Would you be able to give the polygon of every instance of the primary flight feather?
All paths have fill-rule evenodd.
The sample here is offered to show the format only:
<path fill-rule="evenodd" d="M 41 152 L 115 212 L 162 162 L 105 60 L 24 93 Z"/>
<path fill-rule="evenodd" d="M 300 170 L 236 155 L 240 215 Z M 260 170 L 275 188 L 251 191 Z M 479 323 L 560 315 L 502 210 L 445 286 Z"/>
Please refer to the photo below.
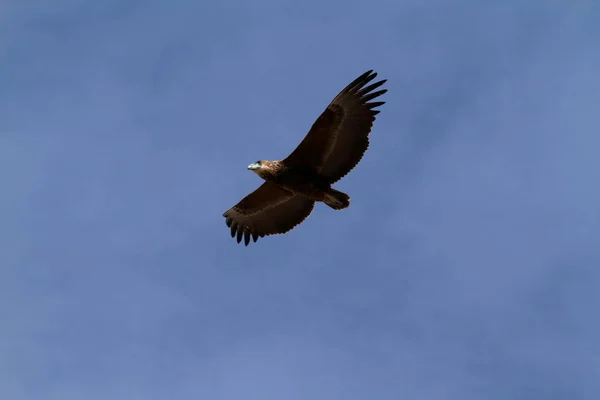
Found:
<path fill-rule="evenodd" d="M 387 89 L 374 90 L 379 88 L 388 80 L 381 80 L 366 86 L 378 75 L 370 69 L 347 85 L 331 102 L 314 123 L 305 137 L 295 150 L 285 159 L 274 161 L 261 160 L 249 165 L 248 169 L 253 171 L 265 181 L 262 185 L 224 213 L 227 225 L 231 230 L 231 236 L 236 237 L 239 244 L 243 239 L 246 246 L 250 243 L 251 238 L 255 243 L 259 237 L 286 233 L 304 221 L 311 213 L 316 202 L 323 202 L 336 211 L 350 206 L 350 196 L 332 188 L 333 184 L 349 173 L 361 160 L 369 145 L 369 137 L 376 115 L 381 111 L 374 109 L 386 103 L 382 101 L 370 101 L 386 93 Z"/>

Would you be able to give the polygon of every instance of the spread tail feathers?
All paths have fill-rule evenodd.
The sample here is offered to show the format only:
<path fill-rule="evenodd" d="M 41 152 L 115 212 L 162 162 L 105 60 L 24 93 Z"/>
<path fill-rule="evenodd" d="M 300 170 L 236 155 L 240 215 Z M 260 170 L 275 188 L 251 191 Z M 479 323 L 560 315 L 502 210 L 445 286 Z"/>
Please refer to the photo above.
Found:
<path fill-rule="evenodd" d="M 331 188 L 325 195 L 324 202 L 326 204 L 330 207 L 335 210 L 340 210 L 346 208 L 350 205 L 350 198 L 347 194 L 337 190 Z"/>

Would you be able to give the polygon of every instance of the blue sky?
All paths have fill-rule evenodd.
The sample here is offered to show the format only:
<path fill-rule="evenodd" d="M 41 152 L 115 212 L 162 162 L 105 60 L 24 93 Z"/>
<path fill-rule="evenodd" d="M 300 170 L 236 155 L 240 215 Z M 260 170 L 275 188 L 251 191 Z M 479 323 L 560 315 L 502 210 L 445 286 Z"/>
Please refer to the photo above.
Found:
<path fill-rule="evenodd" d="M 0 341 L 0 398 L 9 400 L 182 399 L 511 399 L 600 399 L 600 290 L 600 156 L 600 8 L 593 2 L 506 1 L 500 4 L 472 1 L 195 2 L 57 0 L 50 3 L 10 0 L 0 3 Z M 352 196 L 352 207 L 338 213 L 321 204 L 303 225 L 284 236 L 262 239 L 246 248 L 232 241 L 221 214 L 261 183 L 245 166 L 257 159 L 281 159 L 293 149 L 332 97 L 358 74 L 373 68 L 387 81 L 386 103 L 374 126 L 371 146 L 361 164 L 336 187 Z"/>

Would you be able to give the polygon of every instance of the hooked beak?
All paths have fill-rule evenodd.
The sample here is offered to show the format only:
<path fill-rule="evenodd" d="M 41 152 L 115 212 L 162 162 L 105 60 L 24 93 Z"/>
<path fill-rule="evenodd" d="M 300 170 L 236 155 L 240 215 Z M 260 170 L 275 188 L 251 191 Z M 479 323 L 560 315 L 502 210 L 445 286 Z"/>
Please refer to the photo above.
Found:
<path fill-rule="evenodd" d="M 257 163 L 253 163 L 251 164 L 247 167 L 249 171 L 250 170 L 255 170 L 259 168 L 259 165 Z"/>

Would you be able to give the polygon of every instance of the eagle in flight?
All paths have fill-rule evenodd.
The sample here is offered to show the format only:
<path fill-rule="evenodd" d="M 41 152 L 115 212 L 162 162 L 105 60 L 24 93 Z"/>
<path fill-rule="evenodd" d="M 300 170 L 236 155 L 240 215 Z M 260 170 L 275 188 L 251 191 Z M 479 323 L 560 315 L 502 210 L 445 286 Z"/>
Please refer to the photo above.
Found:
<path fill-rule="evenodd" d="M 247 167 L 264 180 L 263 184 L 223 214 L 232 237 L 236 237 L 239 244 L 243 237 L 246 247 L 251 239 L 255 242 L 261 237 L 286 233 L 304 221 L 311 213 L 316 202 L 322 202 L 335 210 L 340 210 L 350 206 L 350 198 L 347 194 L 332 188 L 333 184 L 349 173 L 360 161 L 369 146 L 369 135 L 377 115 L 380 111 L 374 109 L 386 103 L 382 101 L 369 102 L 385 93 L 387 89 L 376 90 L 388 80 L 381 80 L 367 86 L 378 74 L 369 70 L 354 80 L 335 97 L 318 118 L 297 148 L 286 159 L 273 161 L 261 160 L 251 164 Z"/>

